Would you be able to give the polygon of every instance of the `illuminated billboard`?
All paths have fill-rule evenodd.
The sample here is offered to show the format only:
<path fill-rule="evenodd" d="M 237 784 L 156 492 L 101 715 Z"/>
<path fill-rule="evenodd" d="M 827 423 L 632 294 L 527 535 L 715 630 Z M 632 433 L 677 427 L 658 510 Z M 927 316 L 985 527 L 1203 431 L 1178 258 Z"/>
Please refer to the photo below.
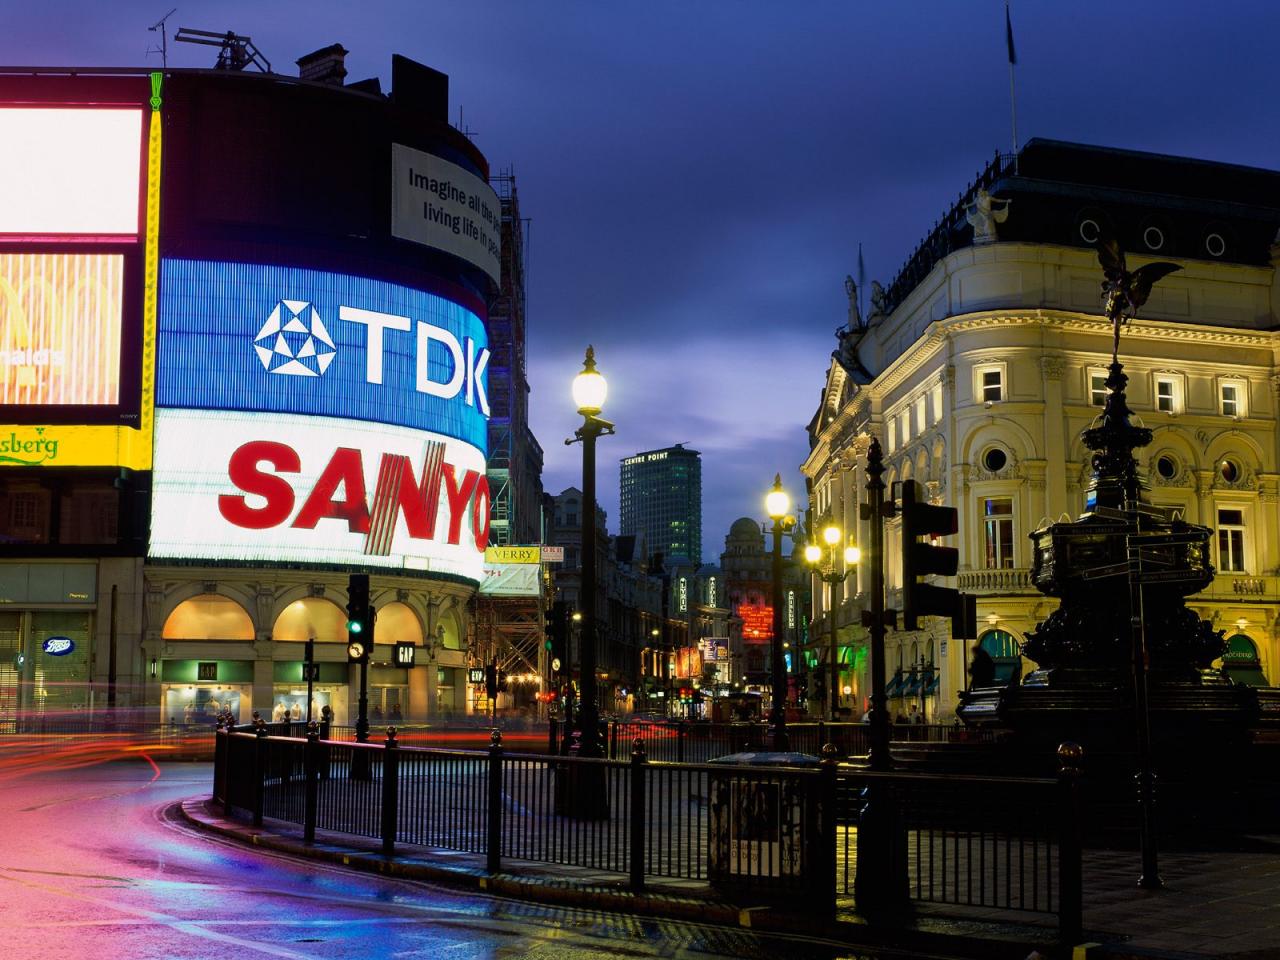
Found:
<path fill-rule="evenodd" d="M 143 111 L 132 107 L 55 107 L 0 106 L 0 235 L 36 236 L 136 236 L 139 232 L 143 153 Z"/>
<path fill-rule="evenodd" d="M 332 272 L 270 265 L 167 259 L 162 262 L 156 406 L 333 417 L 414 428 L 465 441 L 483 452 L 487 447 L 487 368 L 489 357 L 485 324 L 477 314 L 439 295 L 388 282 Z"/>
<path fill-rule="evenodd" d="M 119 404 L 124 268 L 124 256 L 116 254 L 76 253 L 0 253 L 0 405 L 28 406 L 111 405 Z"/>
<path fill-rule="evenodd" d="M 479 581 L 484 574 L 484 550 L 488 540 L 490 500 L 483 452 L 475 446 L 442 434 L 369 422 L 299 415 L 158 409 L 149 556 L 158 558 L 267 561 L 355 565 L 447 573 Z"/>

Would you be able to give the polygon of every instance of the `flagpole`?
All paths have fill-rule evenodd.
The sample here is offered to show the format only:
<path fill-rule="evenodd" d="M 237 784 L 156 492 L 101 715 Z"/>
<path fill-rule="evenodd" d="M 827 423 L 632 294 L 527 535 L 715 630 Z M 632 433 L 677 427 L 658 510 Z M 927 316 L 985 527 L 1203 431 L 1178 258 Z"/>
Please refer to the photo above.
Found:
<path fill-rule="evenodd" d="M 1009 0 L 1006 0 L 1006 33 L 1008 53 L 1010 85 L 1012 143 L 1014 159 L 1015 175 L 1018 175 L 1018 142 L 1016 130 L 1016 100 L 1015 77 L 1016 54 L 1014 47 L 1009 6 Z"/>

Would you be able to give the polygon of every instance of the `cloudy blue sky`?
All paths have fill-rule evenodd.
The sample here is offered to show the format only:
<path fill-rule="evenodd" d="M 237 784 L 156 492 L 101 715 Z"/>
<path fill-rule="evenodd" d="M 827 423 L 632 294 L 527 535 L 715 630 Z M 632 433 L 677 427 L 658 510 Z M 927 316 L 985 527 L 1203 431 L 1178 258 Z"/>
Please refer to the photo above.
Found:
<path fill-rule="evenodd" d="M 762 497 L 776 472 L 801 496 L 806 434 L 845 307 L 843 277 L 855 271 L 861 241 L 868 275 L 886 282 L 989 155 L 1011 144 L 1003 4 L 996 1 L 648 0 L 637 2 L 449 0 L 350 3 L 49 0 L 0 4 L 0 62 L 13 65 L 135 65 L 158 63 L 147 27 L 178 2 L 170 25 L 249 34 L 279 72 L 292 72 L 296 57 L 337 40 L 349 49 L 350 79 L 379 75 L 388 86 L 391 54 L 401 53 L 451 74 L 451 101 L 496 169 L 514 168 L 529 228 L 531 422 L 546 452 L 545 486 L 553 493 L 579 480 L 578 448 L 562 444 L 578 423 L 567 389 L 591 342 L 612 389 L 605 415 L 617 423 L 618 435 L 601 441 L 601 495 L 616 531 L 618 458 L 682 441 L 704 453 L 704 556 L 717 557 L 733 518 L 763 514 Z M 1040 136 L 1280 168 L 1280 111 L 1276 110 L 1275 38 L 1280 35 L 1280 6 L 1272 2 L 1014 1 L 1019 138 Z M 171 66 L 210 66 L 212 49 L 170 43 Z"/>

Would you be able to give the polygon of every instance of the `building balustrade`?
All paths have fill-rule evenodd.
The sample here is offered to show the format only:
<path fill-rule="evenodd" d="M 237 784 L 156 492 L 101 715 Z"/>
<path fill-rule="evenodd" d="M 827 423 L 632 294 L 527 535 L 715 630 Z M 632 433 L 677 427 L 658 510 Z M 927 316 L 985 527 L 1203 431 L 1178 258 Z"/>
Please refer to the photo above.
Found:
<path fill-rule="evenodd" d="M 960 572 L 957 577 L 959 590 L 972 593 L 997 593 L 1020 592 L 1032 593 L 1036 592 L 1031 582 L 1029 568 L 1010 568 L 1006 569 L 975 570 Z"/>

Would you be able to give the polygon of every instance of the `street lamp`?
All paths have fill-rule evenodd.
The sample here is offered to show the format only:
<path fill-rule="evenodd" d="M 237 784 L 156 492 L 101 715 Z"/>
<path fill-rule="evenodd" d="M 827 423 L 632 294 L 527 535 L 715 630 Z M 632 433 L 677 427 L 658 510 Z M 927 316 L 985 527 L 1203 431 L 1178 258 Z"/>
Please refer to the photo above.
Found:
<path fill-rule="evenodd" d="M 831 586 L 831 601 L 827 610 L 830 638 L 828 654 L 828 683 L 830 691 L 830 719 L 836 721 L 841 692 L 838 682 L 838 651 L 835 618 L 835 584 L 842 584 L 855 569 L 860 559 L 860 549 L 851 543 L 843 549 L 844 571 L 837 570 L 838 546 L 844 539 L 844 534 L 838 526 L 831 524 L 823 530 L 822 537 L 826 545 L 826 551 L 818 543 L 810 543 L 805 549 L 805 558 L 821 581 Z"/>
<path fill-rule="evenodd" d="M 772 702 L 769 721 L 771 750 L 784 753 L 789 747 L 785 724 L 785 703 L 787 695 L 787 680 L 785 672 L 783 653 L 782 577 L 781 572 L 781 543 L 784 533 L 796 524 L 794 518 L 787 515 L 791 500 L 782 487 L 779 473 L 765 499 L 766 511 L 772 521 L 773 542 L 772 563 L 772 596 L 773 632 L 771 665 L 772 669 Z"/>
<path fill-rule="evenodd" d="M 581 559 L 580 609 L 582 617 L 580 629 L 580 687 L 578 756 L 593 758 L 603 756 L 599 738 L 599 717 L 596 674 L 596 516 L 595 445 L 598 437 L 614 433 L 613 424 L 599 417 L 607 394 L 607 382 L 596 366 L 593 347 L 587 346 L 583 370 L 577 374 L 572 385 L 572 395 L 578 411 L 585 420 L 567 445 L 581 440 L 583 453 L 583 501 Z"/>

